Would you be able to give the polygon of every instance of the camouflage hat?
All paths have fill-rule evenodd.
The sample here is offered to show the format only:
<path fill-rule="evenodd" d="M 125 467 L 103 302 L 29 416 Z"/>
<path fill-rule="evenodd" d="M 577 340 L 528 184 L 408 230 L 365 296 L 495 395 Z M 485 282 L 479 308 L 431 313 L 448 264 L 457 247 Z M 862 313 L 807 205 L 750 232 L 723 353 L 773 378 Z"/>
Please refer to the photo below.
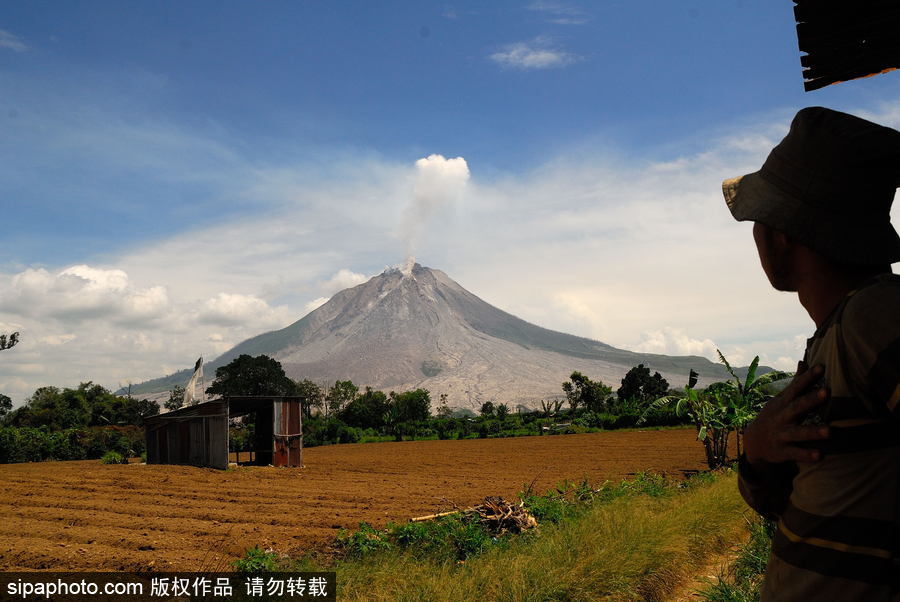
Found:
<path fill-rule="evenodd" d="M 890 211 L 896 189 L 900 184 L 900 132 L 851 115 L 820 107 L 810 107 L 797 112 L 787 135 L 771 152 L 759 171 L 722 182 L 725 200 L 735 220 L 760 222 L 787 235 L 834 260 L 846 264 L 882 264 L 900 261 L 900 238 L 890 222 Z"/>

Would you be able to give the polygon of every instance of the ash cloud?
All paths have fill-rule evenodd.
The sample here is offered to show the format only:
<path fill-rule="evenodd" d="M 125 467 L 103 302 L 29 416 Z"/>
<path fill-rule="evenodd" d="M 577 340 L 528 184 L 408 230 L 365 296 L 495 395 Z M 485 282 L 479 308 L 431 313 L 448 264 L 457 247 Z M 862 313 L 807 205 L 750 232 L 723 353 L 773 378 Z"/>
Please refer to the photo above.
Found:
<path fill-rule="evenodd" d="M 463 157 L 459 157 L 448 159 L 439 154 L 433 154 L 415 161 L 416 170 L 411 200 L 404 210 L 400 226 L 400 237 L 406 244 L 406 255 L 403 267 L 413 266 L 416 249 L 429 219 L 440 209 L 452 205 L 461 198 L 470 174 L 466 161 Z"/>

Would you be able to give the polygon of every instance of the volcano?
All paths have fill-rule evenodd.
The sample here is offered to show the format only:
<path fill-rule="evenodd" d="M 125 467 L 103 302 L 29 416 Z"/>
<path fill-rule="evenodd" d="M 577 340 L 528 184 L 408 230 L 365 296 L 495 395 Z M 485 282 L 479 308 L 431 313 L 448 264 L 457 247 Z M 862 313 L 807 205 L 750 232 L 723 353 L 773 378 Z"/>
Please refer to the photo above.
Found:
<path fill-rule="evenodd" d="M 576 369 L 617 389 L 627 370 L 641 363 L 662 374 L 672 386 L 682 385 L 693 368 L 703 381 L 722 380 L 728 377 L 723 367 L 699 356 L 671 356 L 630 352 L 598 341 L 546 329 L 527 322 L 493 306 L 465 289 L 441 271 L 415 264 L 409 269 L 390 268 L 364 283 L 337 293 L 327 302 L 290 326 L 247 339 L 206 365 L 209 372 L 243 354 L 255 356 L 264 354 L 279 360 L 290 378 L 330 383 L 349 379 L 361 387 L 400 391 L 421 387 L 429 390 L 434 400 L 446 393 L 449 406 L 477 408 L 487 400 L 534 408 L 540 400 L 562 398 L 561 384 Z M 133 393 L 142 394 L 166 391 L 189 380 L 189 370 L 134 386 Z"/>

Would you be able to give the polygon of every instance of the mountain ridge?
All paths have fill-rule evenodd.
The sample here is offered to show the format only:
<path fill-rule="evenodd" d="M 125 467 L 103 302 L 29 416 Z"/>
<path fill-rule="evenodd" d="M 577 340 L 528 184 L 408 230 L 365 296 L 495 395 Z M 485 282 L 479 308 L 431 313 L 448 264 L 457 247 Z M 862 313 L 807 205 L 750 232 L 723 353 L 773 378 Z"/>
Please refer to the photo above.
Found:
<path fill-rule="evenodd" d="M 446 392 L 452 405 L 459 406 L 490 399 L 533 406 L 541 399 L 562 397 L 560 384 L 576 369 L 615 387 L 628 369 L 640 363 L 662 373 L 673 387 L 686 382 L 691 368 L 700 374 L 701 382 L 728 378 L 725 368 L 701 356 L 671 356 L 620 350 L 606 343 L 537 326 L 493 306 L 459 285 L 442 271 L 415 264 L 407 269 L 390 268 L 361 284 L 338 292 L 326 303 L 286 327 L 247 338 L 205 366 L 211 372 L 242 354 L 271 356 L 281 362 L 289 376 L 327 382 L 350 379 L 356 384 L 384 390 L 425 387 L 435 396 Z M 133 386 L 132 394 L 161 393 L 189 380 L 189 369 Z"/>

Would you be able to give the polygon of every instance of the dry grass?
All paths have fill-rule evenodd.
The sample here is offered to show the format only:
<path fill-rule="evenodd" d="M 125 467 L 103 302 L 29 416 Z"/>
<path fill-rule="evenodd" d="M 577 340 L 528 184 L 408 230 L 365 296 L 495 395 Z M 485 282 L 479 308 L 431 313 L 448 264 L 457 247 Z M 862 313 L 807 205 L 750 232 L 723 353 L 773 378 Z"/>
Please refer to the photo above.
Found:
<path fill-rule="evenodd" d="M 545 527 L 538 537 L 523 537 L 460 564 L 439 564 L 401 554 L 382 555 L 372 559 L 345 563 L 338 566 L 339 599 L 344 600 L 585 600 L 664 600 L 695 573 L 708 557 L 722 551 L 738 538 L 743 526 L 744 504 L 737 491 L 734 475 L 723 475 L 713 483 L 657 498 L 643 496 L 622 498 L 596 507 L 580 518 Z"/>

